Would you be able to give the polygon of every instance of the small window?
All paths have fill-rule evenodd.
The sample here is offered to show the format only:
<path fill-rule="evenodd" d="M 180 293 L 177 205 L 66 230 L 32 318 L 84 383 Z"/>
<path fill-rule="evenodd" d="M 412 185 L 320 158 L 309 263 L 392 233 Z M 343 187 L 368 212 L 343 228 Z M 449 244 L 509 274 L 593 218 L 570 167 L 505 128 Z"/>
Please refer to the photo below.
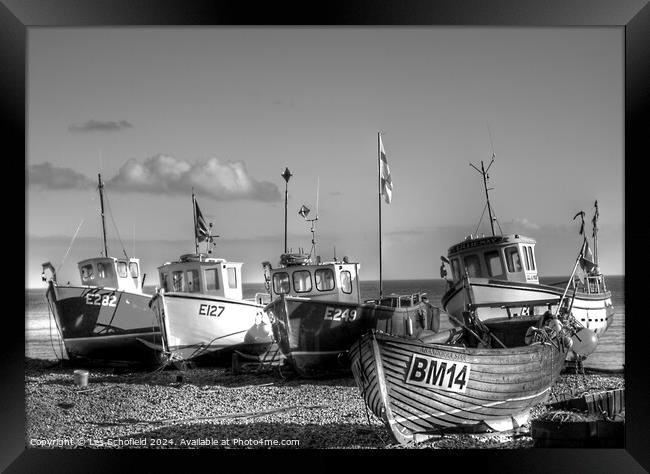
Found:
<path fill-rule="evenodd" d="M 462 275 L 460 268 L 459 259 L 455 258 L 451 260 L 452 266 L 452 270 L 453 278 L 456 279 L 460 279 Z"/>
<path fill-rule="evenodd" d="M 227 268 L 228 280 L 228 285 L 230 289 L 238 288 L 237 287 L 238 285 L 236 268 L 232 267 L 228 267 L 230 268 Z"/>
<path fill-rule="evenodd" d="M 344 293 L 349 294 L 352 292 L 352 282 L 351 273 L 348 271 L 343 271 L 340 273 L 341 283 L 341 289 Z M 317 289 L 318 287 L 318 277 L 317 279 Z"/>
<path fill-rule="evenodd" d="M 305 270 L 300 270 L 294 272 L 292 276 L 294 289 L 296 292 L 301 293 L 308 292 L 312 290 L 312 286 L 311 275 L 309 271 Z"/>
<path fill-rule="evenodd" d="M 505 251 L 507 268 L 509 272 L 513 273 L 514 272 L 520 272 L 522 269 L 521 262 L 519 254 L 517 247 L 508 247 Z"/>
<path fill-rule="evenodd" d="M 97 263 L 97 272 L 98 278 L 99 278 L 105 279 L 113 277 L 111 269 L 112 266 L 106 263 Z"/>
<path fill-rule="evenodd" d="M 206 285 L 206 290 L 209 291 L 220 290 L 220 282 L 218 273 L 218 269 L 205 269 L 204 273 Z"/>
<path fill-rule="evenodd" d="M 334 276 L 333 272 L 331 268 L 323 268 L 315 270 L 315 274 L 316 288 L 320 291 L 329 291 L 334 289 L 335 285 Z M 343 284 L 343 271 L 341 274 L 342 286 Z M 344 272 L 348 274 L 348 278 L 350 278 L 350 272 Z"/>
<path fill-rule="evenodd" d="M 139 276 L 139 271 L 138 264 L 135 262 L 130 262 L 129 264 L 129 268 L 130 276 L 133 278 L 138 278 Z"/>
<path fill-rule="evenodd" d="M 524 261 L 526 270 L 531 270 L 531 266 L 529 261 L 529 257 L 527 251 L 527 246 L 522 246 L 522 249 L 524 257 Z"/>
<path fill-rule="evenodd" d="M 176 291 L 178 292 L 183 291 L 183 278 L 184 272 L 182 271 L 175 271 L 173 272 L 172 273 L 172 291 Z"/>
<path fill-rule="evenodd" d="M 533 250 L 532 246 L 529 246 L 527 250 L 530 262 L 530 267 L 531 270 L 535 270 L 535 261 L 533 255 Z"/>
<path fill-rule="evenodd" d="M 199 278 L 199 274 L 198 270 L 189 270 L 186 272 L 187 284 L 187 292 L 199 292 L 201 291 Z"/>
<path fill-rule="evenodd" d="M 94 279 L 94 275 L 93 268 L 92 264 L 88 264 L 81 267 L 81 277 L 83 280 L 87 280 Z"/>
<path fill-rule="evenodd" d="M 497 250 L 493 251 L 485 252 L 485 259 L 488 271 L 488 276 L 492 277 L 504 274 L 502 263 L 499 254 Z"/>
<path fill-rule="evenodd" d="M 290 288 L 289 287 L 289 277 L 287 273 L 283 272 L 273 274 L 273 282 L 274 292 L 277 294 L 285 294 L 289 293 Z"/>
<path fill-rule="evenodd" d="M 117 264 L 117 272 L 119 277 L 122 278 L 126 278 L 127 276 L 127 263 L 124 261 L 118 261 Z"/>
<path fill-rule="evenodd" d="M 167 281 L 168 275 L 165 273 L 161 273 L 159 277 L 162 285 L 162 289 L 166 292 L 169 291 L 169 287 L 168 280 Z"/>
<path fill-rule="evenodd" d="M 464 263 L 468 273 L 470 277 L 481 277 L 481 270 L 479 257 L 476 255 L 469 255 L 464 258 Z"/>

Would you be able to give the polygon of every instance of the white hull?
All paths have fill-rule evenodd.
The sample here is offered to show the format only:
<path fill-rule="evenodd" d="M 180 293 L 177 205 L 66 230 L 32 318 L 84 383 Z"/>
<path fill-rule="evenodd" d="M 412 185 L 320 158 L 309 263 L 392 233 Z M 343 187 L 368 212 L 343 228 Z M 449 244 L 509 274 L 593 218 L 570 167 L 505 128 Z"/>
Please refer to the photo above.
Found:
<path fill-rule="evenodd" d="M 478 318 L 484 321 L 495 318 L 512 317 L 521 315 L 542 314 L 550 307 L 553 313 L 563 293 L 564 288 L 540 284 L 504 282 L 498 280 L 482 278 L 470 279 L 469 288 L 463 288 L 462 281 L 458 283 L 445 294 L 442 299 L 443 309 L 453 316 L 462 320 L 462 313 L 469 303 L 476 308 Z M 611 293 L 607 291 L 602 293 L 592 293 L 576 292 L 572 308 L 572 312 L 577 321 L 587 328 L 595 332 L 599 336 L 606 331 L 612 321 L 614 310 L 611 298 Z M 512 306 L 513 303 L 522 305 L 519 309 L 510 307 L 509 311 L 501 306 L 507 305 Z M 574 295 L 570 289 L 566 296 L 570 298 Z"/>
<path fill-rule="evenodd" d="M 239 348 L 255 353 L 260 353 L 267 349 L 273 340 L 270 322 L 263 310 L 263 306 L 250 301 L 229 299 L 221 297 L 187 293 L 157 293 L 152 300 L 152 308 L 161 322 L 164 351 L 168 353 L 172 360 L 189 360 L 227 349 Z"/>

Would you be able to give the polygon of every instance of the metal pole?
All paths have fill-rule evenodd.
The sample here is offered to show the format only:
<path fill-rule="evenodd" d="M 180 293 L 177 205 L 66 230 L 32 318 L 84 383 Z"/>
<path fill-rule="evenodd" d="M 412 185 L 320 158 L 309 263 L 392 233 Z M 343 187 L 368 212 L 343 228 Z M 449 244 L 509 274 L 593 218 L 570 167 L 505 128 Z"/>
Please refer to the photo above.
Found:
<path fill-rule="evenodd" d="M 194 229 L 193 229 L 195 245 L 195 253 L 198 254 L 198 243 L 197 234 L 196 230 L 197 230 L 196 209 L 195 197 L 193 187 L 192 190 L 192 199 L 193 217 Z"/>
<path fill-rule="evenodd" d="M 584 249 L 584 241 L 583 245 L 579 254 L 578 258 L 577 258 L 572 272 L 568 282 L 566 286 L 562 296 L 559 302 L 555 314 L 556 318 L 559 313 L 563 301 L 573 280 L 573 276 L 574 276 L 580 261 L 583 255 Z"/>
<path fill-rule="evenodd" d="M 103 184 L 101 179 L 101 175 L 99 172 L 98 177 L 99 186 L 98 186 L 100 198 L 101 216 L 102 230 L 103 234 L 103 238 L 104 256 L 108 258 L 107 241 L 106 237 L 105 220 L 104 210 L 103 193 Z"/>
<path fill-rule="evenodd" d="M 382 268 L 382 250 L 381 227 L 382 227 L 381 220 L 381 199 L 382 195 L 381 180 L 381 160 L 380 141 L 380 137 L 381 131 L 378 134 L 378 200 L 378 212 L 379 234 L 379 299 L 381 300 L 383 293 Z"/>
<path fill-rule="evenodd" d="M 495 235 L 494 228 L 494 224 L 489 197 L 486 178 L 486 174 L 487 174 L 484 168 L 484 163 L 485 162 L 481 161 L 481 169 L 483 177 L 484 185 L 485 192 L 489 215 L 492 234 L 493 236 Z"/>
<path fill-rule="evenodd" d="M 288 182 L 285 182 L 285 207 L 284 238 L 284 253 L 286 254 L 288 250 L 287 247 L 287 217 L 288 195 Z"/>

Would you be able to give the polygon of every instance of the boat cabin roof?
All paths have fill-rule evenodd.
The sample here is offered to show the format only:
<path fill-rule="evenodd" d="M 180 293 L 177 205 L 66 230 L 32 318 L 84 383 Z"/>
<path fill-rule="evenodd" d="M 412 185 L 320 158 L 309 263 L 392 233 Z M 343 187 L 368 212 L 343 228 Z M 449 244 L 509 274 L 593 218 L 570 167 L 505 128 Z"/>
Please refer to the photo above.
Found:
<path fill-rule="evenodd" d="M 140 264 L 137 258 L 120 259 L 113 257 L 96 257 L 83 260 L 78 262 L 78 267 L 82 285 L 96 287 L 107 287 L 125 291 L 129 291 L 142 292 L 142 281 L 140 271 Z"/>
<path fill-rule="evenodd" d="M 472 250 L 479 249 L 483 250 L 487 247 L 500 247 L 516 243 L 523 243 L 535 245 L 536 241 L 532 238 L 518 234 L 506 234 L 508 235 L 488 236 L 480 236 L 480 237 L 471 235 L 466 237 L 463 241 L 452 246 L 448 250 L 448 256 L 450 257 L 454 254 L 460 253 L 472 249 Z"/>

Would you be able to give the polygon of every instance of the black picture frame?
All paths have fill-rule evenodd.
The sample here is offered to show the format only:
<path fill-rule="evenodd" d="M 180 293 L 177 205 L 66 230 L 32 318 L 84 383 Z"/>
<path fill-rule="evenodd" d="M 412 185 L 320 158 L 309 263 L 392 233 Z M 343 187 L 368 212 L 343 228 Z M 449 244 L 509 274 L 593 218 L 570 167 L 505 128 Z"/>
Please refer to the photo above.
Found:
<path fill-rule="evenodd" d="M 648 105 L 650 94 L 649 54 L 650 10 L 647 0 L 469 0 L 377 2 L 353 0 L 315 4 L 298 4 L 270 2 L 253 7 L 244 2 L 195 0 L 0 0 L 0 97 L 4 142 L 12 142 L 14 153 L 4 162 L 10 165 L 4 180 L 10 181 L 16 154 L 26 155 L 26 44 L 28 27 L 45 26 L 250 25 L 401 25 L 554 27 L 559 26 L 611 26 L 623 28 L 625 37 L 625 302 L 627 310 L 625 360 L 626 405 L 625 449 L 552 449 L 448 451 L 442 450 L 345 452 L 344 458 L 357 457 L 359 462 L 383 463 L 387 456 L 408 468 L 465 470 L 471 468 L 486 472 L 646 472 L 650 470 L 649 429 L 649 376 L 644 351 L 650 331 L 648 317 L 640 309 L 639 298 L 645 278 L 639 267 L 645 262 L 649 230 L 642 207 L 645 203 L 643 165 L 647 144 Z M 8 472 L 98 472 L 123 470 L 198 469 L 196 462 L 207 462 L 200 469 L 232 469 L 232 462 L 256 463 L 282 469 L 310 469 L 309 462 L 323 457 L 324 463 L 338 469 L 343 466 L 324 460 L 342 456 L 339 452 L 313 452 L 306 450 L 291 453 L 249 452 L 202 451 L 25 449 L 24 350 L 24 321 L 9 309 L 3 316 L 2 358 L 4 362 L 0 387 L 0 424 L 3 428 L 0 449 L 0 468 Z M 5 191 L 5 211 L 12 205 L 15 193 Z M 5 299 L 15 301 L 14 292 L 6 292 Z"/>

